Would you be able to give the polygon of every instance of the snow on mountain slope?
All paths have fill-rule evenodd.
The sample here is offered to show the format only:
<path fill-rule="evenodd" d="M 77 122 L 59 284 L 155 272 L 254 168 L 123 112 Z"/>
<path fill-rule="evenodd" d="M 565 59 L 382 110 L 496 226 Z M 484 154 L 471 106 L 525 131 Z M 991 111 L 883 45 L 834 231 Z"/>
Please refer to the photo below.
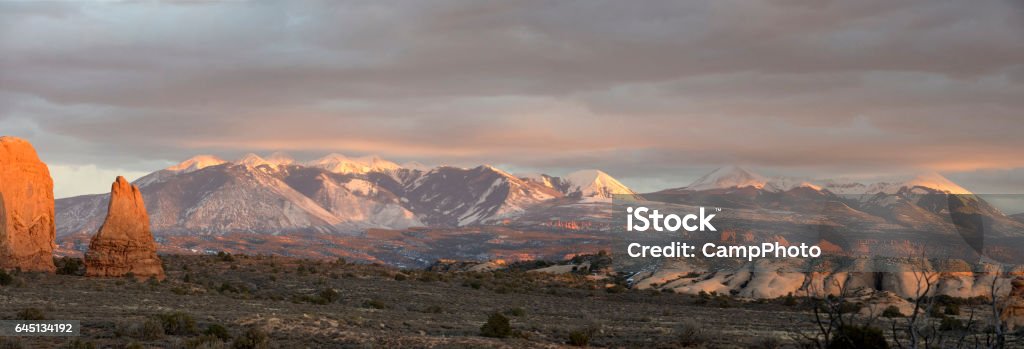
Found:
<path fill-rule="evenodd" d="M 531 206 L 550 199 L 563 196 L 557 190 L 523 180 L 490 166 L 480 166 L 472 169 L 465 169 L 453 167 L 440 167 L 426 173 L 408 185 L 406 194 L 407 206 L 412 211 L 420 215 L 426 224 L 454 225 L 465 225 L 489 222 L 508 217 L 524 211 Z"/>
<path fill-rule="evenodd" d="M 816 190 L 827 190 L 838 195 L 850 195 L 884 193 L 893 195 L 903 189 L 923 188 L 951 194 L 971 194 L 968 190 L 958 185 L 936 173 L 918 175 L 902 181 L 888 182 L 881 182 L 866 184 L 855 182 L 829 179 L 821 180 L 812 180 L 788 177 L 767 177 L 737 166 L 725 166 L 717 169 L 699 178 L 683 189 L 698 191 L 708 190 L 751 187 L 773 192 L 788 191 L 797 188 L 804 187 Z"/>
<path fill-rule="evenodd" d="M 589 170 L 582 170 L 571 173 L 563 177 L 556 177 L 538 173 L 524 173 L 517 176 L 521 180 L 534 183 L 545 187 L 554 189 L 567 196 L 581 198 L 585 201 L 608 201 L 599 199 L 610 199 L 615 195 L 637 195 L 634 191 L 603 171 L 593 169 Z"/>
<path fill-rule="evenodd" d="M 882 193 L 887 194 L 895 194 L 903 190 L 911 190 L 915 188 L 922 188 L 950 194 L 971 194 L 971 192 L 937 173 L 927 173 L 914 176 L 902 181 L 883 182 L 879 182 L 868 184 L 848 181 L 830 180 L 825 180 L 821 181 L 821 187 L 839 195 L 853 195 Z"/>
<path fill-rule="evenodd" d="M 353 173 L 362 174 L 370 172 L 376 172 L 396 170 L 402 167 L 390 161 L 384 160 L 375 155 L 354 158 L 350 158 L 341 154 L 333 153 L 318 159 L 307 163 L 306 166 L 320 168 L 327 170 L 334 173 L 344 174 Z"/>
<path fill-rule="evenodd" d="M 936 190 L 952 194 L 971 194 L 971 192 L 937 173 L 932 173 L 920 175 L 902 184 L 907 187 L 922 187 Z"/>
<path fill-rule="evenodd" d="M 295 162 L 294 158 L 287 154 L 282 152 L 275 152 L 265 157 L 266 162 L 276 166 L 289 165 Z"/>
<path fill-rule="evenodd" d="M 229 162 L 212 155 L 197 155 L 180 163 L 158 171 L 149 174 L 134 181 L 133 184 L 141 188 L 142 187 L 163 181 L 178 174 L 189 173 L 197 171 L 205 168 L 224 164 Z"/>
<path fill-rule="evenodd" d="M 410 161 L 400 165 L 401 167 L 405 169 L 421 171 L 425 172 L 430 170 L 431 168 L 428 166 L 416 161 Z"/>
<path fill-rule="evenodd" d="M 251 168 L 255 168 L 263 165 L 274 166 L 274 164 L 253 153 L 249 153 L 232 163 L 239 165 L 243 165 Z"/>
<path fill-rule="evenodd" d="M 822 187 L 810 180 L 802 178 L 786 177 L 774 177 L 769 179 L 765 187 L 770 190 L 785 191 L 789 191 L 796 188 L 809 188 L 818 191 L 822 190 Z"/>
<path fill-rule="evenodd" d="M 340 219 L 347 228 L 379 228 L 402 229 L 414 226 L 423 226 L 416 215 L 402 206 L 400 198 L 388 189 L 371 180 L 347 175 L 334 174 L 322 169 L 294 167 L 287 170 L 283 179 L 287 184 L 316 202 L 322 207 Z"/>
<path fill-rule="evenodd" d="M 310 199 L 267 172 L 244 165 L 208 167 L 197 171 L 177 174 L 141 187 L 154 232 L 163 233 L 191 233 L 214 234 L 233 232 L 251 232 L 275 234 L 292 231 L 313 231 L 328 232 L 343 221 Z M 95 232 L 106 213 L 105 193 L 57 200 L 57 231 L 59 235 L 83 232 Z"/>
<path fill-rule="evenodd" d="M 166 170 L 178 173 L 184 173 L 193 172 L 207 167 L 214 166 L 226 163 L 227 161 L 212 155 L 197 155 L 176 165 L 166 168 Z"/>
<path fill-rule="evenodd" d="M 714 189 L 722 189 L 752 187 L 758 189 L 764 189 L 768 182 L 768 178 L 736 166 L 725 166 L 717 169 L 699 178 L 685 188 L 685 189 L 698 191 Z"/>
<path fill-rule="evenodd" d="M 599 170 L 581 170 L 569 174 L 564 178 L 568 185 L 567 195 L 577 193 L 582 197 L 587 198 L 611 198 L 615 195 L 635 195 L 636 193 L 611 176 L 604 172 Z"/>
<path fill-rule="evenodd" d="M 86 195 L 68 198 L 64 198 L 55 200 L 55 221 L 57 236 L 63 236 L 73 234 L 86 234 L 90 235 L 95 234 L 103 223 L 108 207 L 110 193 L 102 194 Z"/>

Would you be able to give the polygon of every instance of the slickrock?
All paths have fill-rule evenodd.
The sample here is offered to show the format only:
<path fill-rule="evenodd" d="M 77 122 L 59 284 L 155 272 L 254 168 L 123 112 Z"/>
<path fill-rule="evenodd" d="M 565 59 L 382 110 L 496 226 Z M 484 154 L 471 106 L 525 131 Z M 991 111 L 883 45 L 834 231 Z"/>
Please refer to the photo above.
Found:
<path fill-rule="evenodd" d="M 156 245 L 150 229 L 149 219 L 141 193 L 138 188 L 119 176 L 112 185 L 108 212 L 104 222 L 95 236 L 91 239 L 89 249 L 85 256 L 86 276 L 113 277 L 132 275 L 138 278 L 155 278 L 162 281 L 165 277 L 161 261 L 156 253 Z"/>
<path fill-rule="evenodd" d="M 1024 328 L 1024 277 L 1016 277 L 1011 283 L 1012 289 L 1008 297 L 1006 307 L 1002 314 L 1002 318 L 1010 331 L 1020 328 Z"/>
<path fill-rule="evenodd" d="M 55 270 L 52 257 L 55 238 L 53 183 L 46 165 L 40 161 L 34 148 L 30 143 L 20 138 L 5 136 L 0 138 L 0 269 L 51 272 Z"/>

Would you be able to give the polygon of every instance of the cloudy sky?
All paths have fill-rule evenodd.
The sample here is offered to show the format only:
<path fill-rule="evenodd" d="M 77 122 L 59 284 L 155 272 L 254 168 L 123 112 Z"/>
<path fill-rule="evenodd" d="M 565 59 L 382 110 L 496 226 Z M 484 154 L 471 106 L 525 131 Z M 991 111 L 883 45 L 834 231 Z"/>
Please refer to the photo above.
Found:
<path fill-rule="evenodd" d="M 227 158 L 282 150 L 307 159 L 335 151 L 351 155 L 377 154 L 394 160 L 466 166 L 487 163 L 514 171 L 542 171 L 559 175 L 580 168 L 601 168 L 641 191 L 684 185 L 711 168 L 729 164 L 746 165 L 768 174 L 857 178 L 937 171 L 978 192 L 1024 194 L 1024 3 L 1017 1 L 774 0 L 654 1 L 415 1 L 315 2 L 229 1 L 189 2 L 0 2 L 0 133 L 32 140 L 55 176 L 57 197 L 106 191 L 114 174 L 136 177 L 203 152 Z"/>

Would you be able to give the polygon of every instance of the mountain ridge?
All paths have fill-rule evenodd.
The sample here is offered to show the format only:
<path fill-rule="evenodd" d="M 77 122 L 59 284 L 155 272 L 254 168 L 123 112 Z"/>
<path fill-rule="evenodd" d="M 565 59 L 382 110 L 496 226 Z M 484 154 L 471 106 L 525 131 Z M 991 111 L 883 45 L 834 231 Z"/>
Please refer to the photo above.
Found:
<path fill-rule="evenodd" d="M 418 162 L 407 168 L 373 155 L 353 158 L 334 153 L 312 161 L 300 162 L 283 153 L 274 153 L 264 157 L 250 153 L 234 161 L 226 161 L 213 155 L 198 155 L 180 163 L 146 175 L 133 182 L 146 196 L 155 232 L 214 234 L 237 232 L 278 234 L 299 231 L 353 233 L 369 228 L 403 229 L 416 226 L 461 226 L 494 223 L 517 216 L 542 203 L 555 199 L 578 200 L 600 198 L 609 202 L 614 194 L 636 194 L 604 171 L 590 170 L 577 172 L 557 188 L 516 176 L 490 165 L 467 168 L 440 166 L 425 171 Z M 109 193 L 58 199 L 58 235 L 65 235 L 94 230 L 99 223 L 102 204 Z"/>

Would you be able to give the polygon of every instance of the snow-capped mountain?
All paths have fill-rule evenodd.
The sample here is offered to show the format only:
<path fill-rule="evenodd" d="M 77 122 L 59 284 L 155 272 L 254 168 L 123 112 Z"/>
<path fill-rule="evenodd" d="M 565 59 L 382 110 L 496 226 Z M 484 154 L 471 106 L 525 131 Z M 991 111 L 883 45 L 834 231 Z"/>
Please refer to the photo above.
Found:
<path fill-rule="evenodd" d="M 711 172 L 686 187 L 665 190 L 643 195 L 651 200 L 692 205 L 713 206 L 737 209 L 766 209 L 818 214 L 842 220 L 852 217 L 860 217 L 856 221 L 864 222 L 881 219 L 888 223 L 923 231 L 947 231 L 963 223 L 984 218 L 989 237 L 1005 235 L 1021 230 L 1018 222 L 961 186 L 935 173 L 912 176 L 900 180 L 872 183 L 832 180 L 808 180 L 782 177 L 770 178 L 739 167 L 724 167 Z"/>
<path fill-rule="evenodd" d="M 177 173 L 188 172 L 193 172 L 207 167 L 214 166 L 226 163 L 227 161 L 212 155 L 197 155 L 178 164 L 167 168 L 166 170 Z"/>
<path fill-rule="evenodd" d="M 265 161 L 271 164 L 280 166 L 283 165 L 289 165 L 294 163 L 295 159 L 288 154 L 281 152 L 275 152 L 265 157 Z"/>
<path fill-rule="evenodd" d="M 414 213 L 403 207 L 399 197 L 373 179 L 327 172 L 321 169 L 296 166 L 290 166 L 276 174 L 286 184 L 308 197 L 339 219 L 346 227 L 363 228 L 370 227 L 400 229 L 423 225 Z"/>
<path fill-rule="evenodd" d="M 737 166 L 727 166 L 716 169 L 692 182 L 692 183 L 684 188 L 688 190 L 699 191 L 715 189 L 722 189 L 752 187 L 758 189 L 765 189 L 768 183 L 768 178 L 752 172 Z"/>
<path fill-rule="evenodd" d="M 337 226 L 343 221 L 321 207 L 310 198 L 298 192 L 268 171 L 266 165 L 256 168 L 243 164 L 225 164 L 167 177 L 159 181 L 150 182 L 141 187 L 153 229 L 165 233 L 200 233 L 243 232 L 276 233 L 294 231 L 298 227 L 307 227 L 313 231 L 330 231 L 332 227 Z M 106 202 L 107 194 L 82 196 L 57 200 L 58 230 L 65 234 L 84 232 L 93 232 L 98 228 L 106 209 L 95 202 Z"/>
<path fill-rule="evenodd" d="M 395 170 L 403 167 L 391 161 L 384 160 L 375 155 L 354 158 L 350 158 L 340 154 L 333 153 L 319 159 L 311 161 L 304 165 L 324 169 L 332 173 L 345 174 L 364 174 L 370 172 L 378 172 Z"/>
<path fill-rule="evenodd" d="M 636 193 L 613 177 L 602 171 L 594 169 L 573 172 L 563 177 L 556 177 L 538 173 L 519 174 L 520 179 L 554 189 L 569 197 L 583 198 L 592 201 L 609 201 L 600 199 L 610 199 L 617 195 L 625 195 L 636 196 Z"/>
<path fill-rule="evenodd" d="M 421 214 L 426 223 L 434 224 L 461 225 L 490 222 L 510 217 L 523 212 L 528 208 L 544 201 L 564 196 L 558 191 L 527 180 L 523 180 L 496 168 L 487 165 L 469 169 L 444 166 L 425 173 L 405 187 L 407 204 L 413 211 Z"/>
<path fill-rule="evenodd" d="M 881 182 L 866 184 L 855 182 L 830 180 L 822 181 L 821 187 L 830 191 L 836 194 L 851 195 L 883 193 L 890 194 L 895 194 L 905 189 L 912 189 L 916 188 L 933 190 L 950 194 L 971 194 L 971 192 L 937 173 L 927 173 L 909 177 L 901 181 Z"/>
<path fill-rule="evenodd" d="M 263 165 L 276 166 L 276 164 L 272 163 L 261 157 L 253 153 L 248 153 L 242 157 L 232 163 L 239 165 L 243 165 L 251 168 L 255 168 Z"/>
<path fill-rule="evenodd" d="M 231 163 L 213 156 L 201 155 L 147 175 L 135 181 L 143 192 L 154 231 L 158 233 L 193 233 L 214 234 L 232 232 L 259 233 L 283 233 L 293 231 L 333 232 L 356 232 L 369 228 L 403 229 L 414 226 L 458 226 L 493 223 L 515 218 L 542 203 L 564 198 L 573 202 L 599 202 L 616 194 L 636 195 L 633 191 L 602 171 L 594 170 L 579 171 L 562 178 L 541 175 L 548 182 L 520 178 L 489 165 L 466 169 L 446 166 L 424 171 L 422 165 L 413 164 L 407 168 L 375 156 L 351 158 L 336 153 L 303 164 L 284 153 L 274 153 L 264 158 L 255 154 L 248 154 Z M 57 200 L 58 234 L 91 233 L 97 229 L 105 213 L 106 194 L 99 194 Z"/>
<path fill-rule="evenodd" d="M 602 171 L 594 169 L 577 171 L 566 175 L 565 180 L 567 187 L 567 194 L 573 195 L 577 193 L 582 197 L 587 198 L 610 198 L 616 195 L 635 195 L 637 194 L 614 178 Z"/>
<path fill-rule="evenodd" d="M 909 177 L 899 181 L 886 181 L 866 184 L 858 182 L 829 179 L 818 180 L 788 177 L 768 177 L 738 166 L 725 166 L 714 170 L 704 175 L 685 187 L 671 190 L 680 190 L 703 191 L 719 189 L 727 189 L 752 188 L 772 192 L 780 192 L 802 187 L 817 190 L 825 190 L 838 195 L 860 195 L 881 193 L 890 194 L 895 194 L 903 190 L 911 190 L 917 187 L 921 193 L 932 191 L 954 194 L 971 194 L 971 192 L 937 173 L 927 173 Z"/>

